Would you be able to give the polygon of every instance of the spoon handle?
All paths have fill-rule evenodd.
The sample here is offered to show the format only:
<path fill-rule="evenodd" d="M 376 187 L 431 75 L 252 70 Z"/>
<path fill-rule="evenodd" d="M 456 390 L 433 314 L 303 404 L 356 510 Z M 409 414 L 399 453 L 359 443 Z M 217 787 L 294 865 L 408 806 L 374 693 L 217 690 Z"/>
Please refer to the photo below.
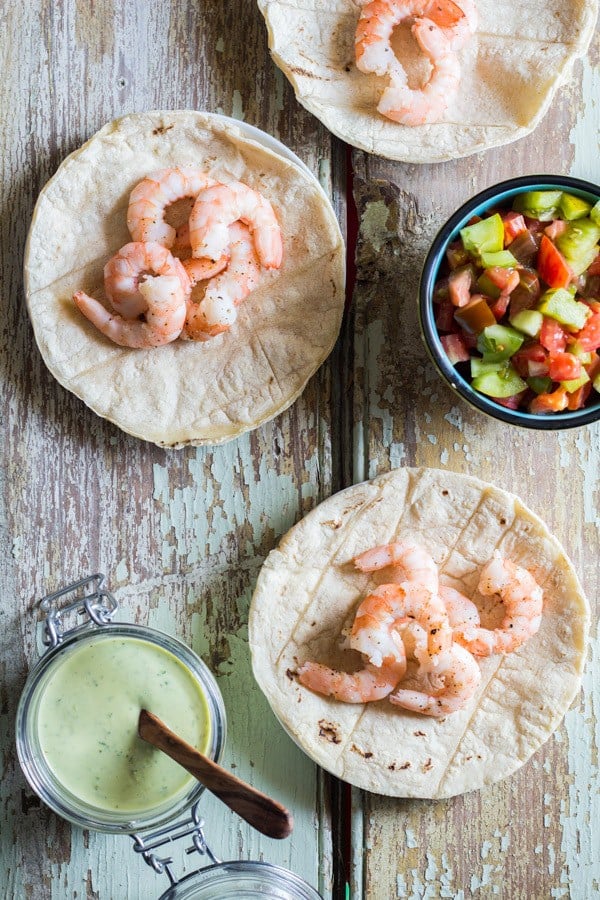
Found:
<path fill-rule="evenodd" d="M 229 807 L 256 829 L 268 837 L 280 839 L 289 836 L 293 828 L 293 818 L 290 812 L 280 804 L 241 780 L 193 747 L 169 729 L 158 717 L 143 708 L 140 713 L 138 727 L 139 736 L 162 751 L 184 768 Z"/>

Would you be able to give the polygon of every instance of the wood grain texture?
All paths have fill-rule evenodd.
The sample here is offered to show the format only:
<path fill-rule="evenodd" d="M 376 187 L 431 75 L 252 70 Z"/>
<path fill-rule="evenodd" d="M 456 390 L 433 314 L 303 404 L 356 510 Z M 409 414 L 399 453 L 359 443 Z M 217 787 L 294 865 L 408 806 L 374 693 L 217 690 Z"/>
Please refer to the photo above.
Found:
<path fill-rule="evenodd" d="M 457 162 L 422 167 L 394 164 L 355 152 L 355 194 L 361 226 L 357 254 L 358 277 L 353 310 L 354 393 L 354 481 L 400 465 L 425 465 L 474 474 L 517 493 L 543 517 L 571 554 L 594 608 L 592 649 L 583 691 L 554 737 L 514 776 L 483 791 L 442 802 L 399 801 L 355 792 L 353 799 L 353 896 L 373 900 L 393 898 L 469 898 L 500 897 L 518 900 L 565 897 L 587 900 L 600 891 L 600 869 L 594 852 L 599 836 L 597 751 L 598 701 L 591 688 L 598 683 L 597 600 L 598 595 L 600 426 L 556 434 L 513 429 L 482 416 L 453 395 L 437 375 L 424 350 L 417 325 L 417 285 L 424 256 L 436 230 L 460 203 L 488 185 L 515 175 L 542 172 L 569 173 L 598 181 L 597 155 L 598 111 L 594 101 L 600 87 L 597 42 L 589 58 L 558 96 L 548 116 L 533 135 L 505 148 Z"/>
<path fill-rule="evenodd" d="M 269 60 L 264 25 L 253 0 L 145 3 L 116 0 L 88 3 L 77 0 L 33 0 L 28 5 L 4 3 L 2 7 L 3 54 L 0 62 L 1 284 L 4 324 L 0 332 L 2 472 L 0 476 L 0 712 L 0 892 L 4 898 L 133 900 L 158 896 L 167 886 L 133 854 L 129 840 L 75 830 L 44 808 L 26 786 L 15 758 L 13 728 L 16 705 L 26 671 L 38 652 L 33 605 L 43 594 L 93 570 L 105 572 L 122 605 L 121 620 L 146 623 L 181 637 L 203 656 L 219 680 L 228 713 L 229 737 L 223 764 L 295 811 L 296 827 L 291 840 L 279 843 L 261 838 L 214 799 L 202 799 L 209 843 L 221 858 L 265 859 L 288 867 L 330 896 L 332 857 L 327 785 L 281 729 L 252 680 L 246 636 L 247 607 L 260 563 L 284 531 L 333 488 L 332 457 L 339 443 L 332 408 L 334 362 L 320 370 L 295 406 L 268 425 L 222 448 L 168 452 L 130 438 L 96 416 L 54 381 L 41 362 L 24 309 L 21 270 L 25 237 L 37 192 L 64 157 L 102 125 L 120 114 L 154 108 L 197 108 L 241 117 L 279 137 L 299 154 L 341 204 L 330 134 L 296 104 L 288 84 Z M 181 853 L 175 855 L 188 871 L 199 863 Z"/>

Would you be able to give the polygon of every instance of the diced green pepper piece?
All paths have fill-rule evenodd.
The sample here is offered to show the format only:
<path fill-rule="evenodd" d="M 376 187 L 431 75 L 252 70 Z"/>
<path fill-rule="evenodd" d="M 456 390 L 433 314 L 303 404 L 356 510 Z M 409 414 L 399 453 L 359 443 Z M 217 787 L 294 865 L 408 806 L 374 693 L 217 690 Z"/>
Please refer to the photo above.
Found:
<path fill-rule="evenodd" d="M 535 310 L 522 310 L 510 318 L 511 325 L 518 330 L 533 338 L 539 336 L 543 322 L 543 314 Z"/>
<path fill-rule="evenodd" d="M 559 204 L 559 210 L 563 218 L 569 221 L 580 219 L 589 215 L 592 208 L 592 204 L 581 198 L 571 194 L 563 192 Z"/>
<path fill-rule="evenodd" d="M 548 393 L 552 385 L 552 381 L 550 377 L 546 376 L 532 376 L 527 379 L 527 385 L 537 394 Z"/>
<path fill-rule="evenodd" d="M 530 218 L 537 219 L 541 221 L 548 221 L 554 218 L 562 195 L 562 191 L 551 190 L 546 191 L 531 191 L 520 194 L 513 200 L 513 209 L 524 214 Z"/>
<path fill-rule="evenodd" d="M 557 237 L 555 242 L 557 247 L 569 264 L 575 275 L 580 275 L 587 269 L 597 254 L 599 249 L 597 245 L 600 238 L 600 225 L 588 218 L 583 218 L 569 224 L 566 231 Z"/>
<path fill-rule="evenodd" d="M 506 398 L 519 393 L 527 388 L 526 382 L 521 378 L 513 367 L 509 365 L 505 368 L 498 371 L 485 374 L 473 379 L 472 386 L 475 390 L 492 397 L 501 398 Z"/>
<path fill-rule="evenodd" d="M 590 377 L 585 370 L 582 370 L 582 373 L 580 377 L 576 379 L 567 380 L 560 382 L 561 386 L 565 388 L 568 393 L 572 393 L 579 389 L 583 385 L 590 381 Z"/>
<path fill-rule="evenodd" d="M 485 328 L 478 338 L 477 348 L 482 354 L 485 362 L 501 362 L 510 358 L 518 351 L 525 339 L 523 334 L 507 326 L 496 324 Z"/>
<path fill-rule="evenodd" d="M 570 344 L 568 348 L 569 352 L 578 358 L 584 366 L 589 365 L 592 361 L 594 356 L 593 352 L 584 350 L 579 341 Z"/>
<path fill-rule="evenodd" d="M 600 225 L 600 199 L 593 207 L 590 212 L 590 217 L 593 222 Z"/>
<path fill-rule="evenodd" d="M 504 241 L 504 227 L 500 214 L 496 214 L 464 228 L 460 232 L 461 237 L 465 250 L 475 256 L 479 256 L 482 252 L 498 252 L 503 249 Z"/>
<path fill-rule="evenodd" d="M 509 268 L 516 268 L 519 264 L 518 262 L 511 252 L 507 250 L 503 250 L 498 252 L 491 252 L 485 251 L 481 253 L 481 262 L 485 269 L 494 267 Z"/>
<path fill-rule="evenodd" d="M 586 304 L 576 301 L 568 291 L 562 288 L 547 290 L 542 296 L 537 308 L 542 314 L 557 321 L 574 332 L 579 331 L 584 325 L 590 314 L 590 310 Z"/>
<path fill-rule="evenodd" d="M 478 357 L 471 357 L 470 362 L 471 374 L 471 378 L 476 378 L 480 376 L 500 371 L 506 367 L 506 362 L 487 362 Z"/>

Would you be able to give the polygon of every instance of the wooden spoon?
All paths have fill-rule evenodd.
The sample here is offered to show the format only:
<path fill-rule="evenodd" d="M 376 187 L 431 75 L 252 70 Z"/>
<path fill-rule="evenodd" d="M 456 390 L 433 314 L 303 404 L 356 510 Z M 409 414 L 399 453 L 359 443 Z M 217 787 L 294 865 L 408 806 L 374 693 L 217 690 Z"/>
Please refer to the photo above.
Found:
<path fill-rule="evenodd" d="M 279 839 L 289 836 L 293 828 L 293 818 L 291 813 L 280 804 L 241 780 L 193 747 L 169 729 L 157 716 L 142 708 L 139 716 L 138 731 L 140 737 L 166 754 L 184 768 L 229 807 L 256 829 L 267 836 Z"/>

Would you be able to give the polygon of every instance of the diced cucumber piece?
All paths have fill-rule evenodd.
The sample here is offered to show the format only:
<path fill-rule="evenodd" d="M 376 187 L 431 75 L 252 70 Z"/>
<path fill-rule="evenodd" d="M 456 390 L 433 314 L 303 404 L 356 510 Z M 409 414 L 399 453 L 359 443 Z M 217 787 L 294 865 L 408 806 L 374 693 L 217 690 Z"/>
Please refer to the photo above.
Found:
<path fill-rule="evenodd" d="M 472 386 L 475 390 L 492 397 L 501 398 L 507 398 L 519 393 L 527 388 L 527 384 L 518 374 L 512 366 L 507 366 L 506 368 L 498 371 L 485 374 L 473 379 Z"/>
<path fill-rule="evenodd" d="M 585 218 L 569 223 L 566 231 L 557 237 L 555 242 L 557 247 L 569 264 L 575 275 L 580 275 L 588 268 L 600 249 L 597 245 L 600 238 L 600 225 L 590 218 Z"/>
<path fill-rule="evenodd" d="M 549 190 L 547 191 L 533 191 L 525 192 L 514 198 L 513 205 L 513 209 L 524 214 L 530 218 L 534 218 L 543 221 L 548 221 L 554 218 L 562 196 L 562 191 Z"/>
<path fill-rule="evenodd" d="M 479 276 L 476 282 L 476 285 L 479 291 L 486 296 L 496 300 L 500 297 L 501 291 L 500 287 L 496 285 L 485 271 Z"/>
<path fill-rule="evenodd" d="M 516 268 L 519 264 L 518 262 L 511 252 L 507 250 L 503 250 L 498 252 L 491 252 L 485 251 L 481 253 L 481 262 L 484 268 L 486 269 L 494 267 L 509 268 Z"/>
<path fill-rule="evenodd" d="M 542 314 L 557 321 L 566 327 L 576 332 L 582 329 L 591 312 L 587 305 L 575 300 L 569 291 L 561 288 L 547 290 L 542 296 L 537 308 Z"/>
<path fill-rule="evenodd" d="M 487 362 L 480 358 L 476 357 L 471 357 L 470 363 L 471 373 L 471 377 L 474 378 L 500 371 L 501 369 L 506 368 L 506 362 Z"/>
<path fill-rule="evenodd" d="M 548 393 L 552 385 L 552 380 L 547 376 L 532 376 L 527 379 L 527 385 L 537 394 Z"/>
<path fill-rule="evenodd" d="M 590 217 L 595 223 L 600 225 L 600 199 L 593 207 L 590 213 Z"/>
<path fill-rule="evenodd" d="M 590 381 L 590 377 L 585 370 L 583 370 L 581 376 L 576 379 L 567 380 L 560 382 L 561 386 L 565 388 L 568 393 L 573 393 L 585 384 Z"/>
<path fill-rule="evenodd" d="M 559 204 L 559 210 L 565 220 L 571 221 L 586 217 L 590 214 L 592 208 L 592 204 L 581 198 L 571 194 L 563 192 Z"/>
<path fill-rule="evenodd" d="M 518 351 L 525 339 L 523 334 L 507 326 L 496 324 L 485 328 L 478 338 L 477 348 L 482 354 L 485 362 L 501 362 L 510 358 Z"/>
<path fill-rule="evenodd" d="M 460 232 L 465 250 L 475 256 L 479 256 L 482 252 L 498 252 L 503 249 L 504 241 L 504 227 L 500 214 L 496 214 L 464 228 Z"/>
<path fill-rule="evenodd" d="M 588 365 L 592 362 L 594 354 L 590 351 L 584 350 L 579 341 L 568 346 L 568 351 L 578 358 L 584 366 Z"/>
<path fill-rule="evenodd" d="M 511 325 L 520 331 L 533 338 L 539 335 L 543 322 L 543 317 L 542 313 L 536 310 L 522 310 L 510 318 Z"/>

